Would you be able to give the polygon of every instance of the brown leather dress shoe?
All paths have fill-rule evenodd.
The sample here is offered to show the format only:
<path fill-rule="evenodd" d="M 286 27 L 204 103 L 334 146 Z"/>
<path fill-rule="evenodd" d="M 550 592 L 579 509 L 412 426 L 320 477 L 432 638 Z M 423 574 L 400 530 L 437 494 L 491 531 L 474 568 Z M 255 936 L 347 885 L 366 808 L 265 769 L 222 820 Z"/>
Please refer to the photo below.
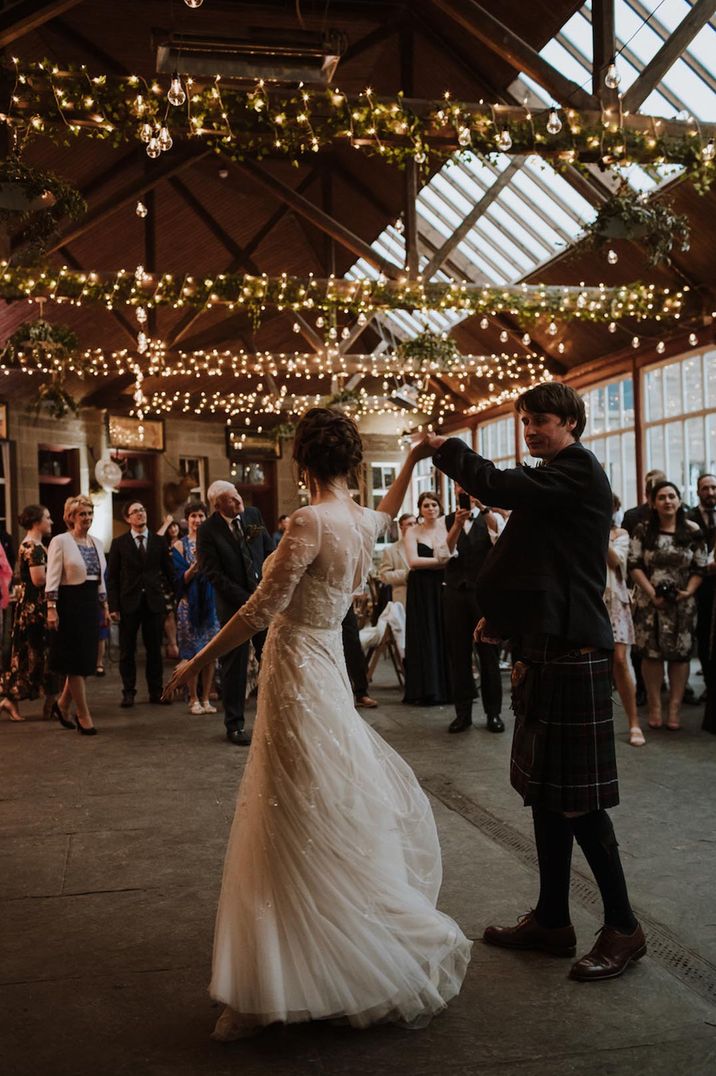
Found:
<path fill-rule="evenodd" d="M 580 981 L 597 981 L 615 978 L 621 975 L 631 963 L 641 959 L 647 951 L 645 936 L 639 924 L 631 934 L 625 934 L 605 925 L 600 931 L 596 942 L 591 951 L 574 964 L 569 973 L 570 978 Z"/>
<path fill-rule="evenodd" d="M 570 957 L 576 954 L 576 935 L 572 925 L 559 928 L 544 928 L 536 920 L 532 911 L 520 917 L 515 927 L 488 926 L 484 931 L 483 940 L 490 944 L 512 949 L 537 950 L 559 957 Z"/>

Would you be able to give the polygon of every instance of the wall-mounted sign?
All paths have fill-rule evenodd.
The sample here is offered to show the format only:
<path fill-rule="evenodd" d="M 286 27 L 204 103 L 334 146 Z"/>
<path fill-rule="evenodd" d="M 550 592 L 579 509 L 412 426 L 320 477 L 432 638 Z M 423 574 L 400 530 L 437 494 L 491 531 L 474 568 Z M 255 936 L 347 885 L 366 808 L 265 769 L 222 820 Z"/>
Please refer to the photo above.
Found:
<path fill-rule="evenodd" d="M 139 420 L 131 417 L 107 415 L 108 440 L 111 447 L 141 451 L 156 451 L 163 452 L 165 448 L 164 420 Z"/>
<path fill-rule="evenodd" d="M 271 436 L 248 432 L 246 433 L 226 427 L 226 436 L 227 456 L 232 463 L 265 459 L 273 459 L 280 458 L 282 453 L 281 441 Z"/>
<path fill-rule="evenodd" d="M 8 404 L 0 401 L 0 440 L 5 440 L 8 436 Z"/>

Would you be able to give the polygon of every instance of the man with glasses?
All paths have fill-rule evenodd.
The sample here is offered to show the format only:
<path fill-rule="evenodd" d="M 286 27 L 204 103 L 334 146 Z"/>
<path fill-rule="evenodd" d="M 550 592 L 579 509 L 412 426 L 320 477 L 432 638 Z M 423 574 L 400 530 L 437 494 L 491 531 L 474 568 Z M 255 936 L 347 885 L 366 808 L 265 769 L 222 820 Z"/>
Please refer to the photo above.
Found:
<path fill-rule="evenodd" d="M 168 547 L 163 539 L 148 530 L 146 508 L 137 500 L 127 505 L 123 514 L 130 527 L 129 531 L 112 542 L 108 560 L 108 597 L 111 620 L 119 623 L 120 673 L 122 681 L 122 708 L 133 707 L 136 693 L 136 653 L 137 637 L 140 627 L 146 654 L 146 677 L 150 704 L 160 704 L 163 686 L 162 643 L 165 614 L 165 585 L 172 591 L 174 586 Z"/>

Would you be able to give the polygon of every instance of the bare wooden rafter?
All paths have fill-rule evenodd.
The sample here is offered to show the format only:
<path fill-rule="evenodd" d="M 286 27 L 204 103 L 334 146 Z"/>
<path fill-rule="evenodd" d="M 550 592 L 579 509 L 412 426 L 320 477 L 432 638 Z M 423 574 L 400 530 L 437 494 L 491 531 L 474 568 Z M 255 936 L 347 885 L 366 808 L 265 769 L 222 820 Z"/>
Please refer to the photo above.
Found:
<path fill-rule="evenodd" d="M 49 21 L 78 5 L 83 0 L 21 0 L 0 11 L 0 48 L 4 48 L 28 34 L 38 29 Z"/>
<path fill-rule="evenodd" d="M 639 108 L 697 34 L 710 20 L 716 12 L 716 0 L 696 0 L 687 15 L 646 66 L 635 81 L 624 94 L 623 107 L 626 111 L 633 111 Z"/>

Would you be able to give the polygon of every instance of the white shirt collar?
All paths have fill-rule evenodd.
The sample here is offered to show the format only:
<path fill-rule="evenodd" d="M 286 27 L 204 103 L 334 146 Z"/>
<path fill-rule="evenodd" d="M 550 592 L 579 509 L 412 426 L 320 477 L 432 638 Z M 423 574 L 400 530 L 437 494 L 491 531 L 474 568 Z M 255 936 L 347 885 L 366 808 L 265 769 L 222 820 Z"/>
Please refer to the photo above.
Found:
<path fill-rule="evenodd" d="M 131 528 L 131 532 L 132 536 L 135 540 L 141 536 L 146 540 L 148 537 L 148 530 L 149 529 L 145 528 L 140 531 Z"/>

